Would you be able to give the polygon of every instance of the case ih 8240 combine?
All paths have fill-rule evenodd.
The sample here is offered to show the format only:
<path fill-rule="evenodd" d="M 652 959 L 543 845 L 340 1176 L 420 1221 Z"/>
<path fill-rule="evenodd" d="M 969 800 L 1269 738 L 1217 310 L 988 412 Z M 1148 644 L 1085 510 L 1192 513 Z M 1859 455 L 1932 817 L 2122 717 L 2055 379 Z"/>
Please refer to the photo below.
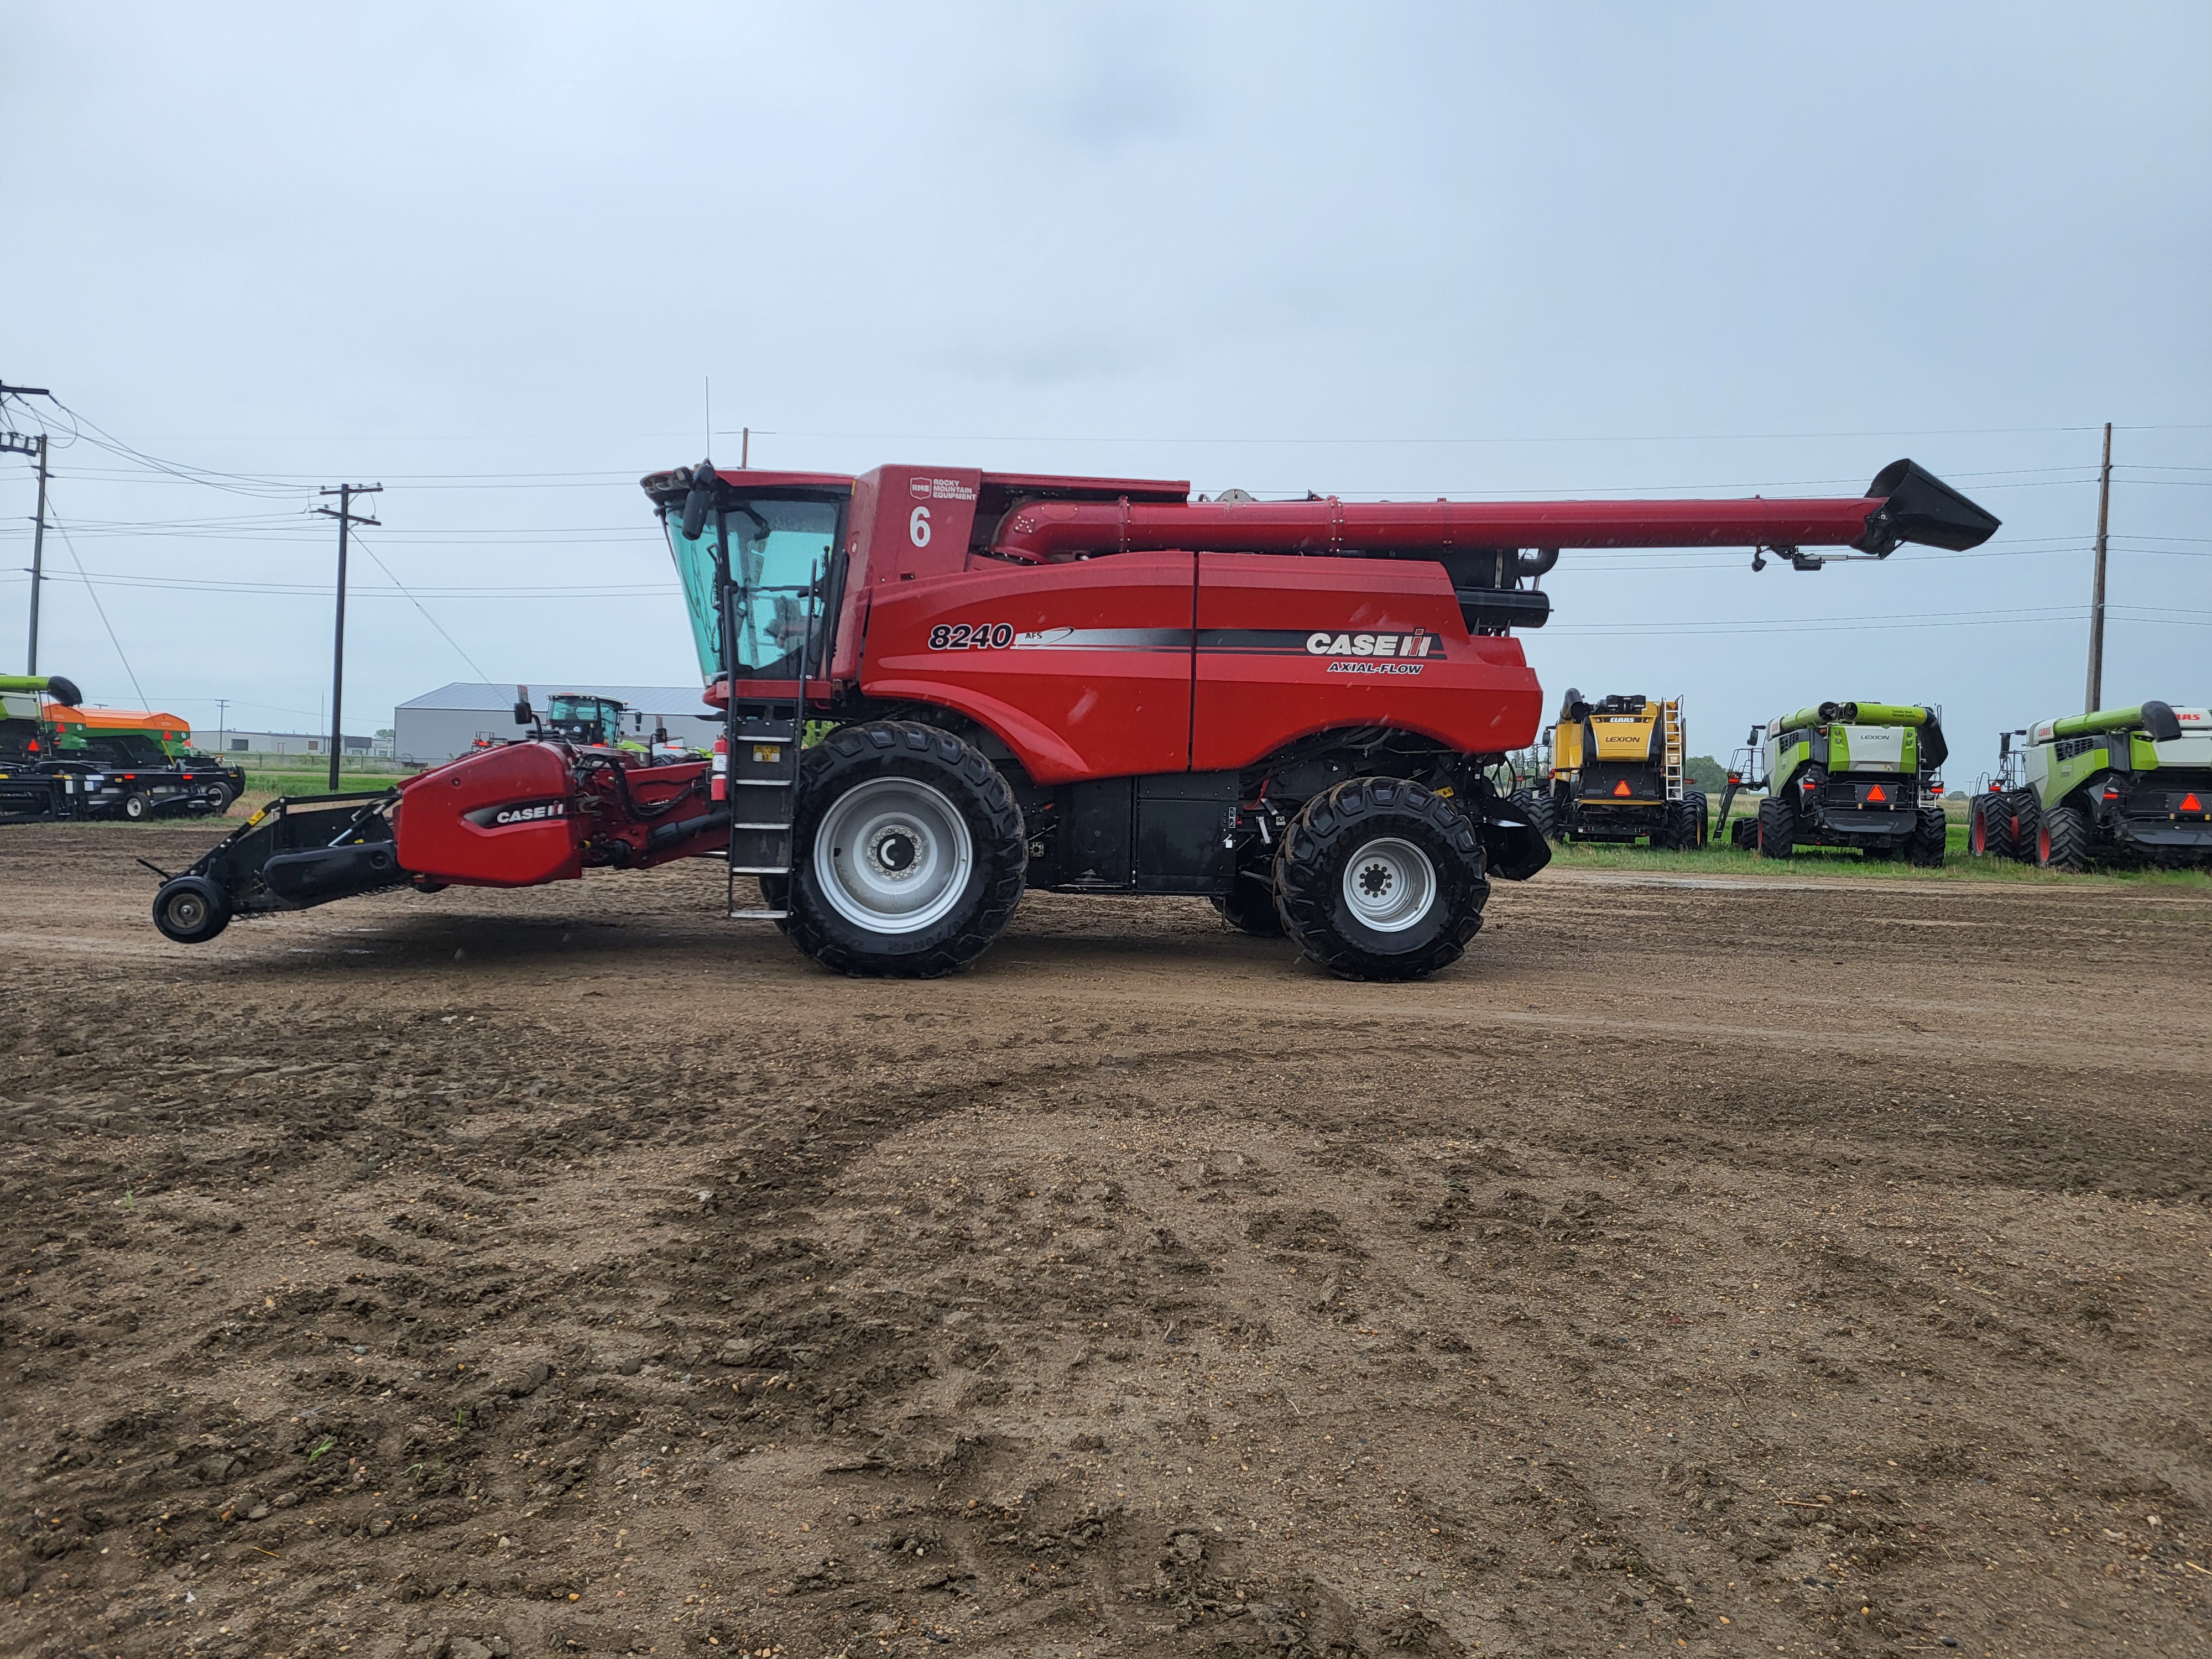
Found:
<path fill-rule="evenodd" d="M 1819 500 L 1370 503 L 1191 500 L 1186 483 L 887 466 L 858 477 L 696 467 L 647 477 L 685 592 L 708 701 L 726 712 L 726 757 L 677 763 L 539 736 L 461 757 L 385 793 L 276 804 L 159 891 L 155 921 L 174 940 L 209 939 L 234 915 L 294 908 L 386 887 L 519 886 L 696 856 L 726 857 L 731 882 L 757 878 L 772 919 L 811 957 L 846 973 L 931 975 L 974 959 L 1008 923 L 1024 888 L 1204 896 L 1252 933 L 1286 932 L 1323 967 L 1351 977 L 1407 979 L 1455 961 L 1480 926 L 1490 878 L 1526 878 L 1548 860 L 1545 839 L 1488 781 L 1490 769 L 1535 736 L 1541 691 L 1510 629 L 1543 624 L 1550 599 L 1534 584 L 1565 548 L 1733 545 L 1782 551 L 1803 568 L 1831 557 L 1882 557 L 1906 540 L 1962 550 L 1986 540 L 1997 520 L 1908 461 L 1893 464 L 1861 496 Z M 802 750 L 808 721 L 831 730 Z"/>

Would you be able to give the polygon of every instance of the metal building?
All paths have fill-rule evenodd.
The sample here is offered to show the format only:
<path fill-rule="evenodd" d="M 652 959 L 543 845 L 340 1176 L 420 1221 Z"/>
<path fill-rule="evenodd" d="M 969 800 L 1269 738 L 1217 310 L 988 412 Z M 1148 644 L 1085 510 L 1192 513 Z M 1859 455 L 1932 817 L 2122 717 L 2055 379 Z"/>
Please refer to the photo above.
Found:
<path fill-rule="evenodd" d="M 512 718 L 518 688 L 511 684 L 453 683 L 399 704 L 395 711 L 392 754 L 400 762 L 433 765 L 467 751 L 480 740 L 508 740 L 525 734 Z M 720 729 L 720 719 L 705 704 L 699 687 L 635 686 L 548 680 L 529 687 L 534 710 L 543 718 L 550 695 L 571 692 L 612 698 L 629 706 L 623 719 L 626 735 L 648 741 L 657 725 L 665 726 L 672 740 L 698 748 L 708 747 Z"/>

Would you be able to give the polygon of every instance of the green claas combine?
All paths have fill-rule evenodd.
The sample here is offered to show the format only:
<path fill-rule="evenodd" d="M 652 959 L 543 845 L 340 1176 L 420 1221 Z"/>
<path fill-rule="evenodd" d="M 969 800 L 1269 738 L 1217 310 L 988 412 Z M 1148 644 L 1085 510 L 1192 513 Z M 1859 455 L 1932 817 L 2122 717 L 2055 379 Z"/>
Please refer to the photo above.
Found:
<path fill-rule="evenodd" d="M 2077 872 L 2094 866 L 2187 868 L 2212 866 L 2212 710 L 2154 702 L 2052 720 L 2003 738 L 1998 775 L 1970 801 L 1970 846 L 1979 855 L 2013 858 L 2059 871 Z M 2010 740 L 2025 734 L 2024 747 Z"/>
<path fill-rule="evenodd" d="M 1735 771 L 1723 796 L 1722 822 L 1740 788 L 1765 788 L 1757 815 L 1730 826 L 1731 843 L 1771 859 L 1789 859 L 1798 846 L 1856 848 L 1870 861 L 1905 856 L 1916 866 L 1937 866 L 1944 862 L 1947 830 L 1938 770 L 1948 754 L 1936 708 L 1854 702 L 1822 702 L 1753 730 L 1748 742 L 1760 751 L 1764 777 L 1746 781 Z"/>

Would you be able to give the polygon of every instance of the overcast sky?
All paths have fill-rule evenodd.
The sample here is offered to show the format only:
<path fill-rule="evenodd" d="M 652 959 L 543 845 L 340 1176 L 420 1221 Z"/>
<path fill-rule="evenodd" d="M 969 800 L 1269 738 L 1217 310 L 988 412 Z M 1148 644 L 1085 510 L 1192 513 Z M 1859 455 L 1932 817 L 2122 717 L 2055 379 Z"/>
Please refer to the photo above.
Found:
<path fill-rule="evenodd" d="M 755 464 L 854 472 L 885 461 L 1188 477 L 1197 488 L 1370 495 L 1850 492 L 1908 453 L 2006 520 L 1981 551 L 1753 575 L 1741 553 L 1568 554 L 1553 578 L 1556 622 L 1524 638 L 1547 690 L 1686 695 L 1693 750 L 1724 756 L 1753 720 L 1830 696 L 1944 704 L 1961 783 L 1989 764 L 1997 730 L 2081 705 L 2100 423 L 2117 425 L 2106 703 L 2212 699 L 2212 8 L 2177 6 L 614 7 L 0 6 L 5 275 L 0 380 L 50 387 L 76 416 L 162 463 L 258 480 L 185 484 L 82 438 L 56 449 L 41 662 L 107 704 L 148 699 L 203 726 L 312 729 L 327 696 L 334 539 L 313 488 L 380 481 L 348 629 L 348 730 L 388 726 L 394 702 L 453 679 L 685 684 L 696 675 L 666 556 L 635 479 L 702 452 L 732 465 L 749 424 Z M 28 564 L 29 467 L 0 457 L 1 564 Z M 0 669 L 21 665 L 27 579 L 0 578 Z"/>

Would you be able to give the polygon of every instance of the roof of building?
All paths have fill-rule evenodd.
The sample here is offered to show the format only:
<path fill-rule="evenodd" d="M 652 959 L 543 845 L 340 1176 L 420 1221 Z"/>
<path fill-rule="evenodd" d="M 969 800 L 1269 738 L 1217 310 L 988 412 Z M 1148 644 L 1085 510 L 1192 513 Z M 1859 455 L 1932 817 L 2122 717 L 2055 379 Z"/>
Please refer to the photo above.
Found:
<path fill-rule="evenodd" d="M 616 685 L 566 681 L 532 682 L 531 695 L 534 704 L 542 708 L 549 694 L 570 692 L 610 697 L 643 713 L 710 715 L 699 685 L 684 687 Z M 503 713 L 512 710 L 516 690 L 515 685 L 454 682 L 398 704 L 399 709 Z"/>

